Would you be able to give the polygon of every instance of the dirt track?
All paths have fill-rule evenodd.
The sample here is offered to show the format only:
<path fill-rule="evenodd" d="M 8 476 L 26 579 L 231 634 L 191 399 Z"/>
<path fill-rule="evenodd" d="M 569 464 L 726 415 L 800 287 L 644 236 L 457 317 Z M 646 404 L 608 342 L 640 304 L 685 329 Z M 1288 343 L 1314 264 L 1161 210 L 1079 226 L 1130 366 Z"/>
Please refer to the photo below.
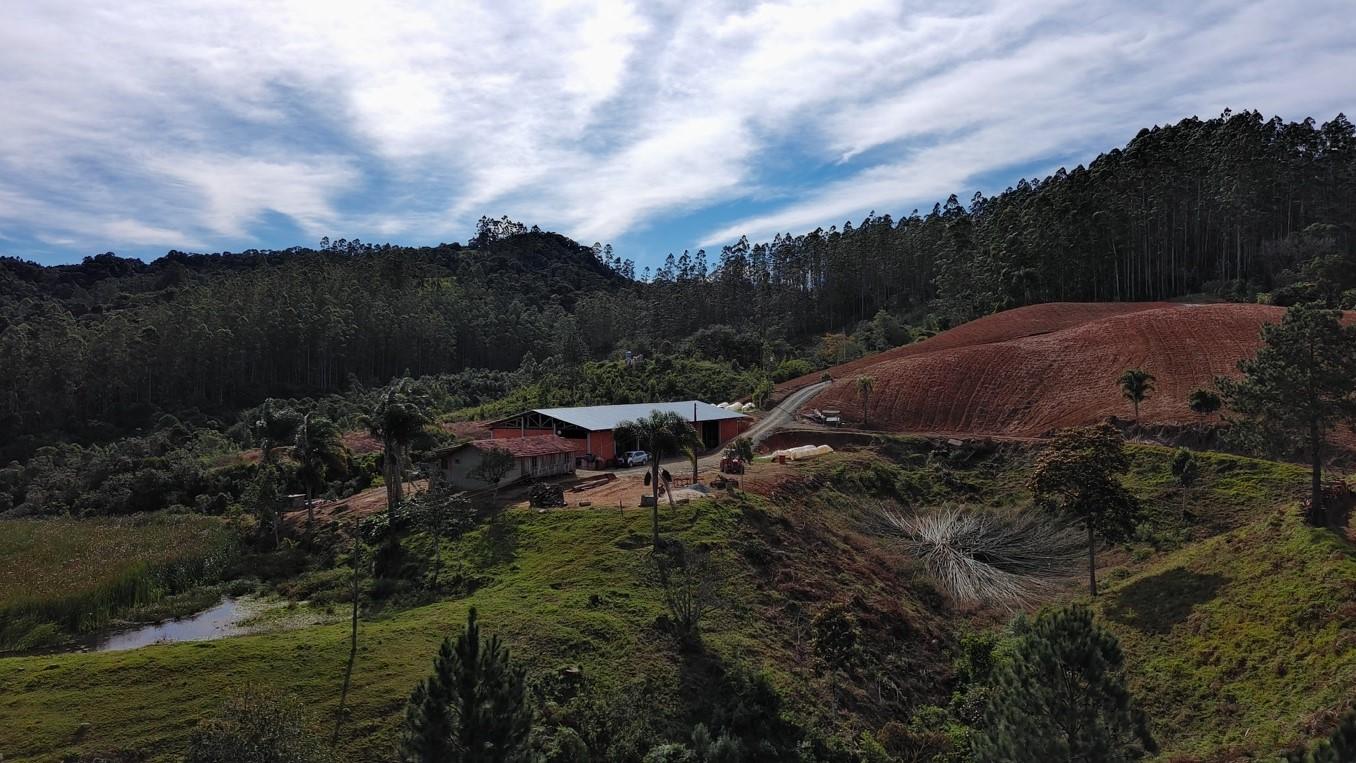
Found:
<path fill-rule="evenodd" d="M 1185 404 L 1192 389 L 1210 386 L 1217 375 L 1237 375 L 1236 362 L 1257 352 L 1262 324 L 1281 320 L 1283 308 L 1244 304 L 1061 304 L 1023 307 L 981 319 L 917 343 L 829 369 L 837 381 L 812 400 L 815 407 L 839 407 L 848 421 L 860 421 L 864 411 L 853 380 L 862 373 L 876 378 L 868 419 L 871 428 L 889 431 L 1038 436 L 1057 428 L 1092 423 L 1113 415 L 1128 419 L 1133 415 L 1132 405 L 1122 397 L 1116 378 L 1127 368 L 1143 368 L 1156 376 L 1156 390 L 1140 409 L 1143 423 L 1185 423 L 1201 420 Z"/>

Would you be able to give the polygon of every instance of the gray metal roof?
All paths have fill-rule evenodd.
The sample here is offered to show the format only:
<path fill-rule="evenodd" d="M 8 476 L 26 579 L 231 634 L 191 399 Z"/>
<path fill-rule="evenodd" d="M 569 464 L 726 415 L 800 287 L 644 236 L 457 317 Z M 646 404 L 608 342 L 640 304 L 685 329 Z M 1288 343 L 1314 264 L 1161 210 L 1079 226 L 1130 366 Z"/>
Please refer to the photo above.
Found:
<path fill-rule="evenodd" d="M 559 408 L 533 409 L 535 412 L 591 431 L 601 431 L 613 429 L 622 422 L 642 418 L 654 411 L 671 412 L 678 414 L 688 421 L 712 421 L 729 419 L 748 418 L 745 414 L 727 410 L 705 402 L 697 401 L 681 401 L 677 402 L 647 403 Z"/>

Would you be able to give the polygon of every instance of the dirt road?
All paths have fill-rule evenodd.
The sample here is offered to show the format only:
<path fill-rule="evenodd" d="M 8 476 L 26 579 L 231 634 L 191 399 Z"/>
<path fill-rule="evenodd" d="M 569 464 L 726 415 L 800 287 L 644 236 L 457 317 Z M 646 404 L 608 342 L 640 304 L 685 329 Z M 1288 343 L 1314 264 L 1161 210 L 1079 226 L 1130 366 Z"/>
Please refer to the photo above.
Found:
<path fill-rule="evenodd" d="M 813 397 L 825 388 L 829 386 L 829 382 L 819 382 L 798 390 L 789 395 L 742 435 L 748 437 L 756 445 L 768 436 L 785 426 L 794 419 L 797 411 Z"/>

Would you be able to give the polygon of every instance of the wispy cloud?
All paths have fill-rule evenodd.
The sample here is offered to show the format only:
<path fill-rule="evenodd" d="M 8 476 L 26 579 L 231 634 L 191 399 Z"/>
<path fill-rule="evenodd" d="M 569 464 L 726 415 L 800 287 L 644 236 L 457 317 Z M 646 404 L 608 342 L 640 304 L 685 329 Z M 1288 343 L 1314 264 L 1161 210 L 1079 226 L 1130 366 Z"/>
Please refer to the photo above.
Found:
<path fill-rule="evenodd" d="M 1207 0 L 1187 6 L 1158 1 L 963 0 L 925 5 L 894 0 L 765 2 L 580 0 L 445 3 L 428 0 L 337 4 L 315 0 L 172 0 L 140 6 L 101 0 L 68 0 L 9 8 L 0 36 L 0 233 L 7 242 L 39 241 L 75 256 L 108 249 L 237 247 L 299 243 L 268 240 L 280 215 L 306 236 L 337 235 L 428 241 L 464 236 L 480 214 L 509 214 L 589 241 L 641 237 L 657 222 L 686 221 L 696 240 L 664 242 L 670 249 L 807 229 L 878 211 L 903 212 L 1016 168 L 1083 160 L 1146 124 L 1245 106 L 1292 118 L 1325 117 L 1352 105 L 1347 73 L 1356 69 L 1356 22 L 1345 0 Z M 824 172 L 788 172 L 788 157 Z"/>

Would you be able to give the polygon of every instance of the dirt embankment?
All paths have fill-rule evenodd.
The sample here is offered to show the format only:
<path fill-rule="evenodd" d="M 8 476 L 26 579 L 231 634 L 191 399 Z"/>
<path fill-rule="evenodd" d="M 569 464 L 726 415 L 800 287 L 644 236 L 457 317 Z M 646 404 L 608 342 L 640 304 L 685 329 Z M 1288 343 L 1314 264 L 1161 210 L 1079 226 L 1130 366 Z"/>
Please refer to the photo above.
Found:
<path fill-rule="evenodd" d="M 1257 352 L 1262 325 L 1282 318 L 1284 309 L 1263 305 L 1142 303 L 1084 304 L 1059 303 L 1021 308 L 989 316 L 920 342 L 829 369 L 836 381 L 804 407 L 839 408 L 849 423 L 863 420 L 862 400 L 853 381 L 861 374 L 875 377 L 866 418 L 871 429 L 918 432 L 1040 436 L 1056 428 L 1088 424 L 1113 416 L 1131 418 L 1133 411 L 1116 381 L 1125 369 L 1142 368 L 1156 376 L 1155 390 L 1140 408 L 1140 423 L 1180 425 L 1209 422 L 1189 410 L 1185 401 L 1193 389 L 1210 386 L 1217 375 L 1237 375 L 1237 362 Z"/>

